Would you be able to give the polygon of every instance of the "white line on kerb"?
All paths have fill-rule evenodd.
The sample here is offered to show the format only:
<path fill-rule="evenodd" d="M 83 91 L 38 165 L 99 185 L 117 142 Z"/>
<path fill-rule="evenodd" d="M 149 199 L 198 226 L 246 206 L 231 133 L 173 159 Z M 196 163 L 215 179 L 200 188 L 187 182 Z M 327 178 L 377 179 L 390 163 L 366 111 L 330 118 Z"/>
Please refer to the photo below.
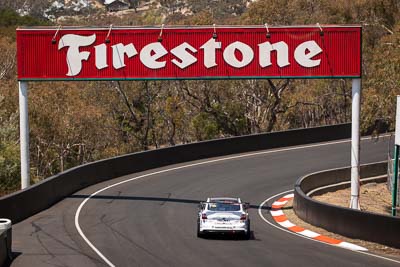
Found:
<path fill-rule="evenodd" d="M 337 246 L 307 237 L 294 232 L 290 231 L 271 222 L 264 217 L 262 213 L 262 207 L 268 202 L 272 199 L 277 198 L 278 196 L 286 194 L 290 192 L 293 192 L 293 190 L 290 190 L 282 192 L 270 197 L 261 203 L 258 209 L 258 213 L 262 220 L 271 226 L 288 233 L 294 235 L 298 236 L 302 238 L 308 239 L 312 241 L 317 242 L 334 247 L 340 248 L 343 249 L 347 249 L 356 253 L 364 254 L 367 255 L 381 259 L 389 261 L 400 264 L 400 261 L 370 253 L 368 252 L 353 250 L 351 250 L 347 248 Z"/>
<path fill-rule="evenodd" d="M 260 155 L 267 154 L 303 149 L 337 144 L 346 143 L 350 142 L 352 140 L 343 140 L 339 141 L 333 141 L 329 142 L 310 145 L 299 146 L 287 148 L 270 150 L 266 151 L 256 152 L 250 153 L 234 156 L 230 156 L 212 160 L 189 164 L 177 167 L 170 168 L 163 170 L 157 171 L 135 177 L 107 186 L 93 193 L 85 199 L 83 201 L 78 208 L 75 215 L 75 226 L 78 232 L 83 239 L 89 246 L 107 265 L 111 267 L 115 267 L 115 265 L 105 256 L 100 252 L 86 236 L 83 232 L 80 226 L 79 221 L 79 216 L 81 211 L 84 206 L 91 198 L 100 193 L 106 190 L 116 186 L 136 180 L 155 175 L 174 171 L 207 164 L 243 158 Z M 365 140 L 370 139 L 370 137 L 365 137 L 360 140 Z M 386 137 L 390 135 L 383 135 L 380 137 Z"/>

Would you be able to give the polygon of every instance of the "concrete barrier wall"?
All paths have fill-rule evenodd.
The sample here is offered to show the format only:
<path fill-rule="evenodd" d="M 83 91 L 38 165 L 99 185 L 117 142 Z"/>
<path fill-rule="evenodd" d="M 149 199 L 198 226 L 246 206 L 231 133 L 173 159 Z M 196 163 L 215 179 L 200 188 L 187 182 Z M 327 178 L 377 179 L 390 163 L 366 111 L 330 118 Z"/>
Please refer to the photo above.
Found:
<path fill-rule="evenodd" d="M 351 124 L 343 124 L 339 125 L 277 132 L 214 140 L 183 145 L 131 154 L 91 163 L 73 168 L 49 178 L 26 189 L 0 198 L 0 218 L 9 218 L 16 223 L 41 211 L 79 190 L 91 185 L 121 176 L 173 164 L 214 157 L 266 149 L 314 143 L 349 138 L 351 131 Z"/>
<path fill-rule="evenodd" d="M 400 248 L 400 218 L 355 210 L 332 205 L 315 200 L 306 195 L 307 193 L 314 189 L 324 186 L 335 184 L 350 180 L 351 174 L 350 167 L 343 168 L 314 173 L 301 178 L 296 182 L 295 187 L 293 207 L 296 214 L 303 220 L 311 224 L 345 236 L 379 243 L 394 247 Z M 386 174 L 387 168 L 387 162 L 380 162 L 361 166 L 361 177 L 373 177 Z"/>
<path fill-rule="evenodd" d="M 11 249 L 12 241 L 12 230 L 11 228 L 7 230 L 0 230 L 0 266 L 5 266 L 12 261 L 12 253 Z"/>
<path fill-rule="evenodd" d="M 6 263 L 8 259 L 7 248 L 7 235 L 6 231 L 0 231 L 0 266 L 5 266 Z"/>

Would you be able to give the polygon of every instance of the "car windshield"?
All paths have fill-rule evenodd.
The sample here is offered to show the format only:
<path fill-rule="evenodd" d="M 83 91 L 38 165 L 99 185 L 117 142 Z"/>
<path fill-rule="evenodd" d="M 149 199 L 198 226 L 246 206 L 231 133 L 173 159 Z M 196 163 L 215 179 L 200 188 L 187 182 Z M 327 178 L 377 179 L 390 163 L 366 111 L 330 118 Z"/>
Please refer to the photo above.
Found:
<path fill-rule="evenodd" d="M 236 203 L 230 203 L 217 202 L 213 203 L 209 203 L 208 208 L 211 211 L 240 211 L 240 204 Z"/>

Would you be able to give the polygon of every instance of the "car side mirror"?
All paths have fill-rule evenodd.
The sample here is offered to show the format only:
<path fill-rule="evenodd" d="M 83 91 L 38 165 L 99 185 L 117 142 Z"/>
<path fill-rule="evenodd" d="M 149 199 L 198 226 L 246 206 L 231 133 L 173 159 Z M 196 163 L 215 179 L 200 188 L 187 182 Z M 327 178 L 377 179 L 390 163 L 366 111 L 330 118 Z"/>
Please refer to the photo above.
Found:
<path fill-rule="evenodd" d="M 244 207 L 246 210 L 250 208 L 250 203 L 244 203 Z"/>

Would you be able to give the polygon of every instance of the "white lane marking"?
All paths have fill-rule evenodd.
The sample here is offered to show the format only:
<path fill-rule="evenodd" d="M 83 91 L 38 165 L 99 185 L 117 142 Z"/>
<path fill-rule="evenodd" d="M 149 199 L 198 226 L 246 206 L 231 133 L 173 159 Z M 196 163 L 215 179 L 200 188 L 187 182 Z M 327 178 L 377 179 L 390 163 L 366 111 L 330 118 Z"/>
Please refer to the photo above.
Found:
<path fill-rule="evenodd" d="M 79 224 L 79 216 L 82 209 L 82 208 L 88 200 L 96 194 L 100 192 L 98 191 L 97 191 L 84 200 L 79 206 L 75 215 L 75 226 L 78 232 L 84 240 L 90 247 L 106 264 L 111 267 L 115 267 L 116 266 L 96 248 L 90 241 L 83 232 Z"/>
<path fill-rule="evenodd" d="M 258 213 L 262 220 L 271 226 L 280 230 L 288 233 L 294 235 L 316 242 L 335 247 L 340 247 L 328 243 L 322 242 L 318 240 L 310 238 L 306 236 L 300 235 L 298 233 L 290 231 L 284 228 L 278 226 L 268 220 L 263 216 L 262 211 L 263 206 L 272 199 L 276 198 L 281 195 L 285 194 L 289 192 L 293 192 L 293 190 L 289 190 L 282 192 L 272 196 L 265 200 L 260 204 L 258 209 Z M 353 252 L 362 254 L 389 261 L 400 264 L 400 261 L 389 258 L 382 256 L 376 255 L 368 252 L 356 250 L 343 246 L 341 246 L 341 248 L 348 249 Z"/>
<path fill-rule="evenodd" d="M 275 153 L 288 151 L 299 150 L 307 148 L 311 148 L 339 144 L 352 142 L 350 139 L 346 139 L 347 140 L 333 141 L 309 145 L 297 146 L 287 148 L 279 149 L 275 149 L 266 151 L 256 152 L 233 156 L 226 157 L 184 165 L 154 172 L 131 178 L 108 186 L 93 193 L 85 199 L 83 201 L 78 208 L 75 215 L 75 226 L 78 232 L 84 240 L 89 246 L 107 265 L 111 267 L 115 267 L 115 265 L 94 246 L 86 236 L 83 232 L 80 226 L 79 221 L 79 216 L 82 209 L 85 204 L 94 196 L 106 190 L 119 185 L 143 178 L 155 175 L 174 171 L 191 167 L 204 165 L 217 162 L 220 162 L 249 157 L 260 155 L 271 154 Z M 360 140 L 366 140 L 371 139 L 370 137 L 365 137 Z M 391 135 L 383 135 L 380 137 L 386 137 Z M 289 192 L 294 190 L 290 190 Z"/>

